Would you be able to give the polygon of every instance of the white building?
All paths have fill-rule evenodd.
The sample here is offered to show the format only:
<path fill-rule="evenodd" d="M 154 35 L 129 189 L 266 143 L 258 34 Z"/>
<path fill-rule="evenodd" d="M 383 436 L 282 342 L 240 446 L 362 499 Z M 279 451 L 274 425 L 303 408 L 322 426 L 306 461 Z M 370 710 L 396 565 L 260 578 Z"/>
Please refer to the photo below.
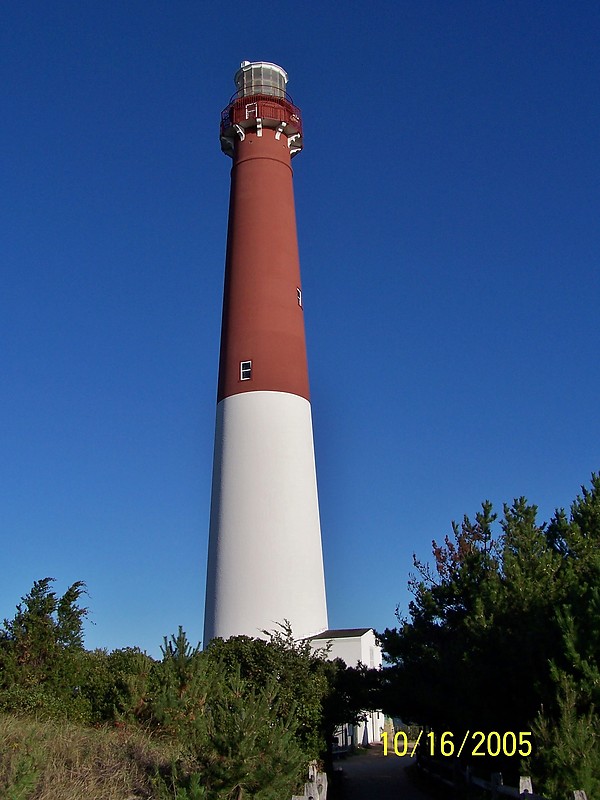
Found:
<path fill-rule="evenodd" d="M 355 628 L 351 629 L 330 629 L 310 639 L 313 650 L 322 649 L 329 645 L 328 657 L 331 661 L 339 657 L 350 667 L 357 667 L 360 663 L 369 668 L 380 669 L 383 661 L 381 648 L 377 643 L 373 628 Z M 384 726 L 384 715 L 379 711 L 366 711 L 367 720 L 355 726 L 347 724 L 337 731 L 339 746 L 343 748 L 352 745 L 365 745 L 369 743 L 379 743 Z"/>

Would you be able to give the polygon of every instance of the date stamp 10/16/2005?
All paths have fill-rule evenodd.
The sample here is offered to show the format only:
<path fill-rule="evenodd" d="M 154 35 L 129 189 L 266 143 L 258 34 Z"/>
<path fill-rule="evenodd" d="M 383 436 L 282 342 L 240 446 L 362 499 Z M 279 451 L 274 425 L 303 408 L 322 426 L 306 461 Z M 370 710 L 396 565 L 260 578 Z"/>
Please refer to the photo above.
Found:
<path fill-rule="evenodd" d="M 387 732 L 382 732 L 381 737 L 383 741 L 384 756 L 393 754 L 399 757 L 407 756 L 414 757 L 420 746 L 430 756 L 439 755 L 449 757 L 454 756 L 458 757 L 462 754 L 473 756 L 502 756 L 509 757 L 517 755 L 527 758 L 532 752 L 531 731 L 525 731 L 516 733 L 511 731 L 501 733 L 494 731 L 487 733 L 480 731 L 467 731 L 460 741 L 452 732 L 447 731 L 440 734 L 433 732 L 427 733 L 424 738 L 422 730 L 415 742 L 409 742 L 406 732 L 400 731 L 391 738 Z"/>

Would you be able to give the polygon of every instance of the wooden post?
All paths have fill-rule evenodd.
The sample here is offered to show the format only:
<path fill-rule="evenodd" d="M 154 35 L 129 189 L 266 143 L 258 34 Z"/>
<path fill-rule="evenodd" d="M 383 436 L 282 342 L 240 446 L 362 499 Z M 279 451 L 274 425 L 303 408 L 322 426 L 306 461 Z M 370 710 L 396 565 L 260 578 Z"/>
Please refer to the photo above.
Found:
<path fill-rule="evenodd" d="M 530 776 L 520 776 L 519 781 L 519 796 L 526 798 L 528 794 L 533 794 L 532 783 Z"/>
<path fill-rule="evenodd" d="M 291 800 L 325 800 L 327 793 L 327 775 L 318 771 L 317 761 L 309 762 L 309 781 L 304 786 L 304 791 L 303 795 L 296 795 L 292 796 Z"/>

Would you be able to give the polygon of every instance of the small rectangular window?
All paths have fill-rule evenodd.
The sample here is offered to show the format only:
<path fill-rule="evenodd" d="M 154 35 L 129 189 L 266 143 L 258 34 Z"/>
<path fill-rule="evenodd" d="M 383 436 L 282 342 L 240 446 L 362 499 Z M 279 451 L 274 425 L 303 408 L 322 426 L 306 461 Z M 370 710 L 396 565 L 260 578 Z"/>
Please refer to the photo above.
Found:
<path fill-rule="evenodd" d="M 298 304 L 302 309 L 302 290 L 299 288 L 297 288 L 297 298 Z"/>
<path fill-rule="evenodd" d="M 240 380 L 247 380 L 251 379 L 252 367 L 252 361 L 241 361 L 240 364 Z"/>

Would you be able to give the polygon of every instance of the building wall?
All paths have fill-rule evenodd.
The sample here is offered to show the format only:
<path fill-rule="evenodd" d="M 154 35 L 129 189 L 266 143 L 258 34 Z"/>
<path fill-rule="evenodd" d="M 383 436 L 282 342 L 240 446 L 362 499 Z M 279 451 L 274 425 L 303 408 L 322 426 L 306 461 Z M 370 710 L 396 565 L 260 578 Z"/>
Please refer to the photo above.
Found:
<path fill-rule="evenodd" d="M 262 630 L 272 630 L 287 619 L 291 624 L 294 636 L 299 639 L 314 635 L 327 628 L 327 617 L 310 402 L 294 393 L 252 391 L 227 397 L 217 405 L 217 413 L 204 640 L 205 644 L 215 637 L 227 638 L 236 635 L 263 636 Z"/>
<path fill-rule="evenodd" d="M 382 648 L 377 644 L 374 631 L 370 629 L 361 635 L 344 637 L 338 636 L 329 640 L 325 639 L 311 640 L 312 649 L 324 648 L 331 641 L 331 645 L 328 655 L 329 660 L 340 658 L 350 667 L 357 667 L 359 662 L 370 668 L 380 669 L 382 665 Z M 356 726 L 345 726 L 337 733 L 341 746 L 345 746 L 346 741 L 350 741 L 354 746 L 381 742 L 380 735 L 384 727 L 385 717 L 380 711 L 368 712 L 367 721 Z"/>

